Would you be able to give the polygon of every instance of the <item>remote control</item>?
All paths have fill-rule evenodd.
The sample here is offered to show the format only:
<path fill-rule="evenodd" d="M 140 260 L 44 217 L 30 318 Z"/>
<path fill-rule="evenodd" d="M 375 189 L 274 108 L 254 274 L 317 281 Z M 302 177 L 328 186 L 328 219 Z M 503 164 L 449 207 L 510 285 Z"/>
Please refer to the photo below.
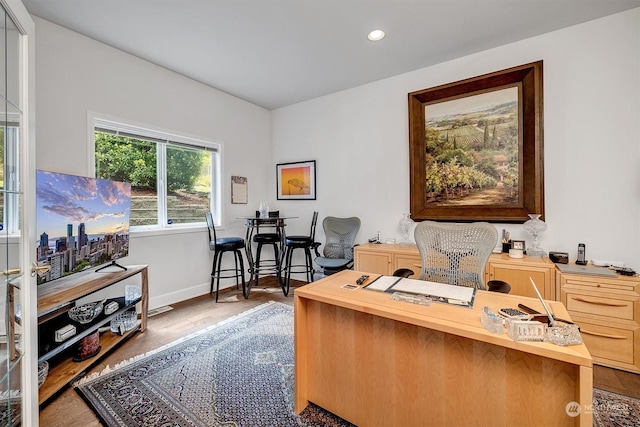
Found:
<path fill-rule="evenodd" d="M 369 275 L 362 275 L 361 277 L 356 280 L 356 284 L 358 285 L 362 285 L 369 277 Z"/>

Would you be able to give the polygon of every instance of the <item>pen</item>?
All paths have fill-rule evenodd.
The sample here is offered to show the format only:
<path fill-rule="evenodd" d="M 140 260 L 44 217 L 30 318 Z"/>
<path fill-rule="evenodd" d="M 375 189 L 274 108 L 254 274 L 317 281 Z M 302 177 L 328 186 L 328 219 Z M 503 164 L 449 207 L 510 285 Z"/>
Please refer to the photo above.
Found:
<path fill-rule="evenodd" d="M 518 304 L 518 307 L 529 314 L 534 315 L 541 315 L 543 314 L 527 306 L 522 304 Z M 554 320 L 562 322 L 568 324 L 576 324 L 573 322 L 558 318 L 554 316 Z M 543 315 L 544 317 L 548 317 L 549 316 Z"/>

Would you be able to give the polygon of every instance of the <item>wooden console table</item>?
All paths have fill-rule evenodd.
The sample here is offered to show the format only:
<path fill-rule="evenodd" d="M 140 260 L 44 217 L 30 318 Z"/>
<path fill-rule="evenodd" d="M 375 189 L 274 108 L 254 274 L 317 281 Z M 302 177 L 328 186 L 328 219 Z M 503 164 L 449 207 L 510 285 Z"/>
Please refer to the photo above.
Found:
<path fill-rule="evenodd" d="M 140 273 L 141 289 L 141 309 L 139 326 L 121 335 L 108 332 L 101 335 L 100 340 L 101 351 L 95 356 L 80 362 L 74 362 L 71 356 L 65 356 L 67 351 L 74 348 L 81 339 L 91 334 L 101 327 L 109 324 L 111 319 L 119 313 L 132 308 L 136 303 L 125 305 L 123 296 L 119 310 L 107 316 L 102 315 L 87 327 L 78 329 L 78 333 L 47 352 L 38 355 L 39 362 L 56 358 L 57 363 L 50 367 L 48 377 L 39 390 L 39 402 L 40 406 L 48 401 L 71 382 L 83 375 L 87 370 L 98 362 L 124 340 L 139 331 L 144 332 L 147 326 L 148 298 L 148 273 L 146 264 L 145 265 L 127 266 L 127 270 L 110 271 L 104 270 L 98 272 L 94 270 L 74 274 L 67 277 L 43 284 L 38 287 L 38 320 L 39 328 L 47 322 L 65 317 L 65 323 L 72 324 L 67 314 L 70 308 L 75 307 L 75 301 L 134 276 Z M 39 343 L 45 338 L 40 336 Z"/>
<path fill-rule="evenodd" d="M 366 426 L 486 425 L 559 426 L 592 426 L 592 359 L 585 345 L 563 347 L 541 342 L 517 342 L 504 335 L 491 334 L 481 326 L 480 315 L 484 305 L 496 311 L 501 307 L 516 307 L 519 302 L 542 311 L 539 301 L 527 297 L 478 291 L 473 309 L 436 303 L 426 306 L 391 300 L 390 294 L 363 289 L 351 290 L 342 288 L 342 284 L 353 284 L 364 272 L 346 270 L 295 290 L 295 411 L 299 413 L 312 402 L 357 425 Z M 552 308 L 560 318 L 570 318 L 562 303 L 551 302 Z M 566 407 L 576 401 L 582 409 L 576 417 L 569 416 Z M 368 272 L 371 280 L 378 276 Z"/>
<path fill-rule="evenodd" d="M 529 276 L 534 279 L 544 299 L 558 300 L 560 296 L 556 295 L 555 275 L 556 267 L 548 258 L 530 257 L 526 256 L 520 259 L 509 258 L 508 254 L 500 253 L 493 253 L 489 258 L 485 271 L 485 282 L 492 280 L 502 280 L 512 285 L 511 294 L 535 297 L 535 293 L 529 282 Z M 396 270 L 402 268 L 408 268 L 414 271 L 412 278 L 418 278 L 421 268 L 421 259 L 416 245 L 405 246 L 397 244 L 368 244 L 357 245 L 354 250 L 355 269 L 386 275 L 391 275 Z"/>

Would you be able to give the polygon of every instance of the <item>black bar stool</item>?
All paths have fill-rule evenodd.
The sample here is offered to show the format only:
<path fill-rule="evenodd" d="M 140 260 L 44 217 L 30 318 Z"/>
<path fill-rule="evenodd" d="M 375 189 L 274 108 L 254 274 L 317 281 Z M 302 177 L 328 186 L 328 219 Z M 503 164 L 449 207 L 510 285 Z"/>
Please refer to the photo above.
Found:
<path fill-rule="evenodd" d="M 229 237 L 217 238 L 213 217 L 211 213 L 206 213 L 206 220 L 208 228 L 210 250 L 214 251 L 214 256 L 212 266 L 210 295 L 213 291 L 214 280 L 216 283 L 216 303 L 218 300 L 220 278 L 236 278 L 236 289 L 239 285 L 239 278 L 242 278 L 242 289 L 244 298 L 248 298 L 248 292 L 245 281 L 244 272 L 244 265 L 241 251 L 245 246 L 245 239 L 238 237 Z M 235 267 L 234 269 L 221 269 L 222 259 L 222 255 L 226 252 L 233 252 Z"/>
<path fill-rule="evenodd" d="M 283 291 L 285 296 L 287 296 L 290 288 L 290 279 L 291 273 L 306 273 L 307 282 L 312 282 L 314 271 L 311 251 L 315 245 L 320 245 L 315 242 L 315 233 L 318 213 L 316 210 L 313 214 L 309 236 L 294 235 L 290 236 L 285 236 L 285 281 Z M 292 257 L 295 249 L 304 249 L 305 255 L 305 264 L 292 264 Z M 296 268 L 302 268 L 296 271 L 292 271 Z"/>
<path fill-rule="evenodd" d="M 281 243 L 282 239 L 281 231 L 276 221 L 271 221 L 265 219 L 258 222 L 256 228 L 256 233 L 253 237 L 253 242 L 257 243 L 255 265 L 253 266 L 255 285 L 259 286 L 259 275 L 267 273 L 275 273 L 282 287 L 281 274 L 281 259 L 278 245 Z M 264 245 L 272 245 L 274 254 L 274 259 L 261 260 L 261 253 Z M 279 218 L 279 211 L 270 211 L 268 214 L 269 218 Z M 268 232 L 260 231 L 260 228 L 265 229 L 273 229 Z M 259 218 L 260 213 L 256 210 L 256 218 Z"/>

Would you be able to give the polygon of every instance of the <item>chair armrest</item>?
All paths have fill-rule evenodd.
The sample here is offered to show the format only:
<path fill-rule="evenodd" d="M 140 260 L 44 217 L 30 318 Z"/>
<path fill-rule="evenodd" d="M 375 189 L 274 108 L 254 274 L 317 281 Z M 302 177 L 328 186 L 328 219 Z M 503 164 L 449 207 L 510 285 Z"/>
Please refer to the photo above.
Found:
<path fill-rule="evenodd" d="M 316 256 L 319 257 L 321 256 L 318 249 L 321 244 L 320 242 L 314 242 L 311 246 L 311 247 L 315 252 Z"/>

